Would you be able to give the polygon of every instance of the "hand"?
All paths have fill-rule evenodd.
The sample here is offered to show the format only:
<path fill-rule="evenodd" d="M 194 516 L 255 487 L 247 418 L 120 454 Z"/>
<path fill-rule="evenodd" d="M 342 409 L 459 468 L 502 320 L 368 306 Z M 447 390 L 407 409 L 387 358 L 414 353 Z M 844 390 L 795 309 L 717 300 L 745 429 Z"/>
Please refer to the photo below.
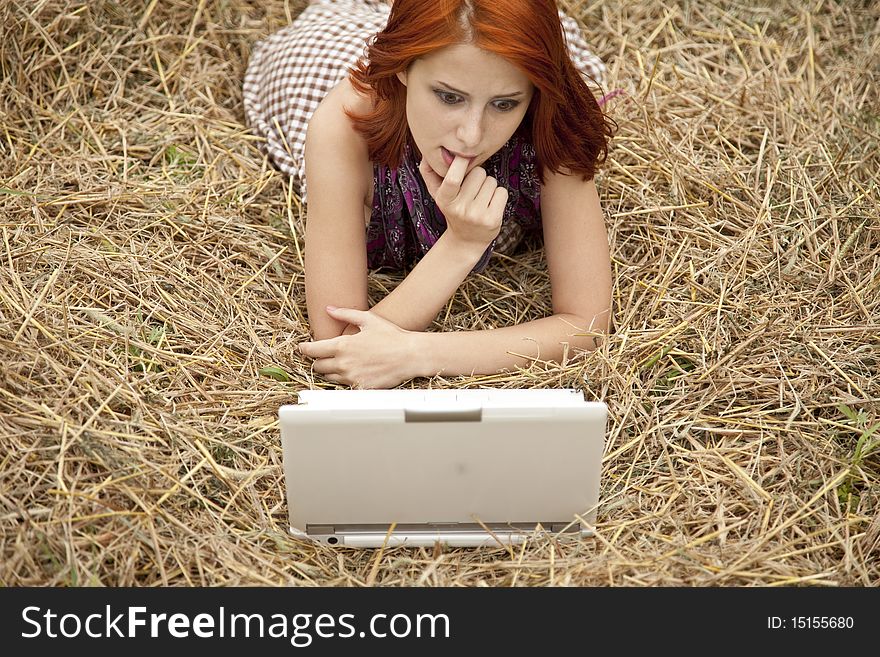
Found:
<path fill-rule="evenodd" d="M 456 155 L 443 179 L 431 168 L 425 158 L 420 162 L 419 169 L 429 192 L 446 219 L 447 229 L 463 244 L 476 246 L 483 251 L 500 232 L 504 210 L 508 199 L 508 190 L 498 186 L 496 179 L 489 177 L 483 167 L 475 167 L 465 176 L 469 160 Z"/>
<path fill-rule="evenodd" d="M 357 333 L 319 341 L 303 342 L 298 345 L 300 352 L 306 356 L 314 359 L 312 370 L 332 382 L 362 389 L 371 388 L 392 388 L 417 375 L 413 367 L 415 360 L 409 346 L 412 342 L 413 332 L 407 331 L 372 312 L 327 306 L 327 312 L 335 319 L 346 322 L 360 329 Z"/>

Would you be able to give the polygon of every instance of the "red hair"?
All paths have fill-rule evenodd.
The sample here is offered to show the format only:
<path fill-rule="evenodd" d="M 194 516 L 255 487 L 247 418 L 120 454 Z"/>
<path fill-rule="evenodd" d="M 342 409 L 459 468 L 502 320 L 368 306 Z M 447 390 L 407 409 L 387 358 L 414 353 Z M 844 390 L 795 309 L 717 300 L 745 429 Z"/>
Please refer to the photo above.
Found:
<path fill-rule="evenodd" d="M 469 43 L 502 57 L 525 73 L 535 87 L 533 97 L 520 128 L 535 147 L 542 183 L 544 170 L 559 173 L 563 168 L 588 180 L 594 178 L 596 166 L 605 161 L 613 129 L 583 78 L 571 61 L 566 46 L 555 0 L 395 0 L 386 28 L 375 36 L 363 57 L 351 71 L 349 77 L 353 87 L 373 100 L 373 110 L 362 114 L 346 111 L 355 128 L 366 140 L 371 160 L 393 168 L 401 165 L 405 143 L 414 146 L 405 115 L 406 89 L 395 74 L 406 70 L 414 60 L 451 45 Z"/>

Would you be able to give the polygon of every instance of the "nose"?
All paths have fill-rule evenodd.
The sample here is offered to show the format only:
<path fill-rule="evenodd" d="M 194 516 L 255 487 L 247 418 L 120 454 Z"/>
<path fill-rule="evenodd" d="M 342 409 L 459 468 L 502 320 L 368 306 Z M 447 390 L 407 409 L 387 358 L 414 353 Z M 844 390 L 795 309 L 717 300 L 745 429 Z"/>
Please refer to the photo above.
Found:
<path fill-rule="evenodd" d="M 463 150 L 471 151 L 475 149 L 481 141 L 483 132 L 483 114 L 480 108 L 475 108 L 463 114 L 457 129 L 456 137 L 463 146 Z"/>

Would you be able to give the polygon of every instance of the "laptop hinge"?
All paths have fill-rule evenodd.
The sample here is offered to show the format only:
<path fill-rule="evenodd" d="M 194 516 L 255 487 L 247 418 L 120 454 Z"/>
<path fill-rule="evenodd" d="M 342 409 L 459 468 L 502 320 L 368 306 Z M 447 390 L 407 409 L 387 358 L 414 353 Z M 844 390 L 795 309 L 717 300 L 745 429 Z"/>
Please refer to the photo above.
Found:
<path fill-rule="evenodd" d="M 405 408 L 405 422 L 480 422 L 482 419 L 482 408 L 456 408 L 438 409 L 426 408 L 422 409 L 414 408 Z"/>

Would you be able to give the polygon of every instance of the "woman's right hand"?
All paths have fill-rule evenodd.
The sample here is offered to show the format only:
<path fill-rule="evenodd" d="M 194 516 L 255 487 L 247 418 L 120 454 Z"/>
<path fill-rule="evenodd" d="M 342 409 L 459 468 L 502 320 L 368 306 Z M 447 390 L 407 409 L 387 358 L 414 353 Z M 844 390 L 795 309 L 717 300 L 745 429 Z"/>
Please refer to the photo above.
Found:
<path fill-rule="evenodd" d="M 419 170 L 433 199 L 446 219 L 448 229 L 457 240 L 466 245 L 473 245 L 484 251 L 500 232 L 504 210 L 508 199 L 508 189 L 498 186 L 496 179 L 489 177 L 483 167 L 475 167 L 465 176 L 469 160 L 457 155 L 442 179 L 423 158 L 419 165 Z"/>

